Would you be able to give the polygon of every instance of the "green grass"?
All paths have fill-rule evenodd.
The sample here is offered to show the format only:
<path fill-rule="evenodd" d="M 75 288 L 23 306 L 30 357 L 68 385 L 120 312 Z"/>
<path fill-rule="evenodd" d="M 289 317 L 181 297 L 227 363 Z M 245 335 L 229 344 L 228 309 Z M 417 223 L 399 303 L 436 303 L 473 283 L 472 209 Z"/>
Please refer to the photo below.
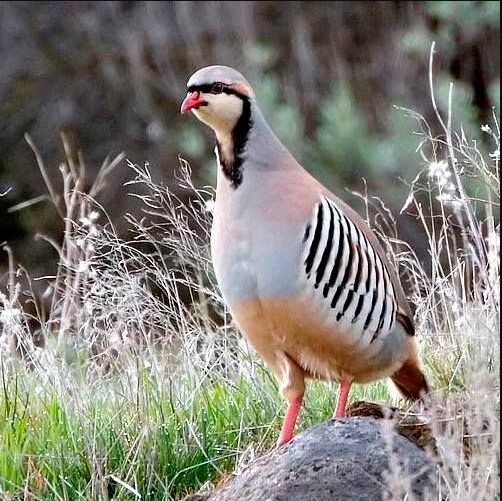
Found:
<path fill-rule="evenodd" d="M 135 491 L 144 499 L 177 499 L 232 470 L 243 451 L 250 448 L 259 453 L 273 447 L 277 438 L 285 406 L 277 391 L 276 384 L 260 365 L 252 381 L 243 377 L 231 381 L 221 378 L 208 378 L 203 381 L 185 380 L 180 391 L 180 382 L 169 378 L 162 385 L 144 370 L 134 388 L 124 386 L 120 378 L 110 378 L 91 387 L 84 381 L 73 381 L 69 387 L 57 389 L 41 384 L 31 372 L 19 373 L 10 378 L 4 375 L 0 411 L 0 487 L 5 496 L 18 495 L 26 488 L 39 499 L 91 499 L 93 495 L 104 496 L 104 492 L 115 499 L 135 499 Z M 332 414 L 337 385 L 313 382 L 308 387 L 305 406 L 299 422 L 299 431 L 329 418 Z M 379 383 L 367 386 L 355 386 L 350 398 L 377 401 L 387 401 L 385 384 Z M 131 490 L 119 483 L 117 478 L 129 486 Z"/>

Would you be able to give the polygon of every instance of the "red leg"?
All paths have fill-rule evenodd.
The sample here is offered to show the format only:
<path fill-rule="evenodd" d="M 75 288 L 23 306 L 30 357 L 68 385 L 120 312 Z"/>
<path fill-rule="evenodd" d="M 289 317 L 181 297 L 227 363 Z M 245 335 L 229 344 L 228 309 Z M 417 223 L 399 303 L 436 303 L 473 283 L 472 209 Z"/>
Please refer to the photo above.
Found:
<path fill-rule="evenodd" d="M 342 380 L 340 384 L 338 399 L 337 406 L 333 417 L 338 418 L 345 417 L 345 410 L 350 389 L 351 385 L 351 382 L 347 380 Z"/>
<path fill-rule="evenodd" d="M 294 430 L 297 418 L 302 404 L 303 398 L 303 394 L 299 396 L 294 398 L 289 404 L 287 411 L 281 430 L 277 445 L 278 448 L 284 445 L 289 442 L 292 438 L 294 434 Z"/>

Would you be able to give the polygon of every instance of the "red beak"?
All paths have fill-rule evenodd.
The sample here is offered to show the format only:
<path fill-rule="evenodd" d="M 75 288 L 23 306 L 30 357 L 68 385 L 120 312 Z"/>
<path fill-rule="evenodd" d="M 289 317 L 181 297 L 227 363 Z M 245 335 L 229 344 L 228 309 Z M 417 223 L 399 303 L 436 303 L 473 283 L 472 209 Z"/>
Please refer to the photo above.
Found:
<path fill-rule="evenodd" d="M 200 98 L 200 92 L 197 91 L 193 92 L 188 92 L 181 106 L 181 113 L 183 114 L 193 109 L 197 109 L 202 106 L 206 104 L 205 101 Z"/>

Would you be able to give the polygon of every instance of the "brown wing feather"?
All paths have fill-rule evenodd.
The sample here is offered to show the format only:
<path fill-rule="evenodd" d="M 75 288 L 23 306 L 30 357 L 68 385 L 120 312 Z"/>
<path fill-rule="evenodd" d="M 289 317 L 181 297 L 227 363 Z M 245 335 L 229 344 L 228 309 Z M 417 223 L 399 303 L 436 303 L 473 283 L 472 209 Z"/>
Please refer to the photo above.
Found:
<path fill-rule="evenodd" d="M 411 361 L 407 361 L 402 367 L 391 376 L 392 381 L 400 392 L 406 399 L 413 400 L 421 400 L 429 391 L 428 384 L 424 374 L 417 364 Z"/>

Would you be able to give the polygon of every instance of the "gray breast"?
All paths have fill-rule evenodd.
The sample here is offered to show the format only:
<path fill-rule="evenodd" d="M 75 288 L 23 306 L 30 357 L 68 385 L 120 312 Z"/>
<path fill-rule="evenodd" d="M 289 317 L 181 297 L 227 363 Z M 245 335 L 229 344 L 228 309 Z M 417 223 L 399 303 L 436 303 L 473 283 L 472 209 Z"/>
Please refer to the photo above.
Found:
<path fill-rule="evenodd" d="M 212 236 L 213 262 L 217 279 L 224 296 L 229 301 L 238 301 L 257 297 L 263 299 L 271 298 L 282 299 L 297 295 L 301 290 L 302 285 L 298 279 L 298 273 L 302 259 L 302 235 L 300 227 L 277 220 L 269 220 L 257 209 L 242 213 L 237 217 L 214 220 Z"/>

